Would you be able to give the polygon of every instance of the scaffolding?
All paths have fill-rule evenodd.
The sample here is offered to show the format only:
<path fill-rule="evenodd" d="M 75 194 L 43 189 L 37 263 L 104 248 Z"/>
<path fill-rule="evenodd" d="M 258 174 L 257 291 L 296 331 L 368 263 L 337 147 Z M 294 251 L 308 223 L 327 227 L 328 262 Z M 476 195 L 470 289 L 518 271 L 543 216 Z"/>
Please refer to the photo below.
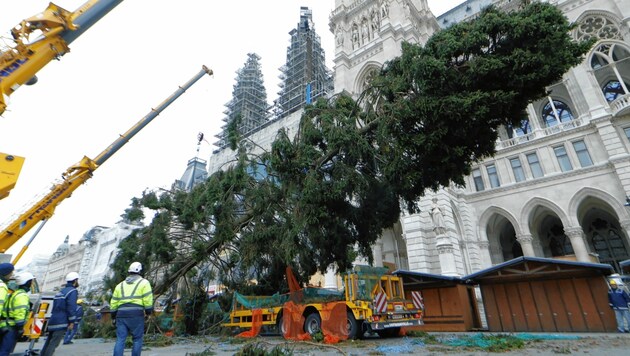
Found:
<path fill-rule="evenodd" d="M 214 137 L 220 139 L 214 144 L 222 149 L 228 145 L 228 126 L 235 119 L 240 118 L 240 122 L 237 126 L 238 133 L 243 136 L 249 132 L 265 124 L 269 119 L 269 105 L 267 102 L 267 96 L 260 64 L 261 57 L 254 53 L 249 53 L 247 60 L 242 68 L 237 71 L 236 83 L 233 88 L 232 99 L 225 105 L 226 109 L 221 132 Z"/>
<path fill-rule="evenodd" d="M 326 96 L 333 93 L 333 73 L 325 66 L 325 54 L 321 44 L 321 40 L 315 30 L 312 18 L 312 11 L 307 7 L 300 7 L 300 21 L 296 29 L 290 31 L 290 45 L 287 49 L 286 64 L 280 68 L 281 74 L 279 78 L 281 79 L 279 95 L 276 103 L 277 107 L 275 114 L 281 119 L 302 108 L 307 104 L 313 102 L 318 98 Z"/>
<path fill-rule="evenodd" d="M 321 97 L 325 97 L 333 93 L 334 82 L 333 72 L 325 66 L 325 54 L 321 44 L 321 40 L 315 30 L 312 18 L 312 11 L 307 7 L 300 7 L 300 21 L 297 27 L 289 32 L 290 36 L 290 45 L 287 49 L 286 64 L 279 68 L 280 90 L 272 107 L 267 104 L 267 98 L 259 63 L 260 57 L 255 54 L 248 54 L 248 59 L 243 68 L 237 71 L 236 84 L 233 91 L 233 99 L 226 104 L 224 123 L 221 133 L 215 136 L 219 139 L 215 144 L 218 148 L 215 152 L 222 150 L 228 146 L 228 125 L 235 119 L 240 116 L 241 121 L 237 128 L 238 132 L 243 138 L 261 130 L 273 122 L 280 120 L 301 109 L 307 104 L 311 103 Z"/>

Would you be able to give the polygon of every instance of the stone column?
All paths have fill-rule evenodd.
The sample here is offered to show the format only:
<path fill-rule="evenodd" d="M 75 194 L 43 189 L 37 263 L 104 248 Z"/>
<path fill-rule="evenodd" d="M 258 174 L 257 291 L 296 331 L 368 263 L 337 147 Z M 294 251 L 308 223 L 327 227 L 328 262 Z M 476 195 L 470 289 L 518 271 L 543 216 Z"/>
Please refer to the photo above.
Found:
<path fill-rule="evenodd" d="M 481 264 L 480 268 L 478 269 L 482 269 L 490 267 L 493 265 L 489 247 L 490 245 L 488 241 L 484 241 L 479 241 L 478 244 L 478 248 L 480 256 Z"/>
<path fill-rule="evenodd" d="M 521 246 L 523 253 L 524 257 L 535 257 L 535 254 L 532 241 L 533 241 L 533 238 L 531 234 L 520 234 L 522 235 L 517 235 L 516 239 L 519 243 Z"/>
<path fill-rule="evenodd" d="M 455 260 L 453 245 L 451 241 L 449 236 L 445 234 L 441 234 L 436 237 L 436 247 L 438 251 L 441 270 L 443 275 L 452 276 L 456 276 L 458 275 L 456 267 Z"/>
<path fill-rule="evenodd" d="M 569 238 L 577 260 L 577 261 L 582 262 L 591 262 L 590 255 L 589 257 L 588 249 L 584 240 L 584 235 L 583 231 L 581 227 L 565 227 L 564 230 L 565 233 Z"/>
<path fill-rule="evenodd" d="M 382 249 L 383 245 L 382 241 L 379 239 L 373 246 L 372 252 L 373 254 L 373 265 L 376 267 L 383 267 L 383 253 Z"/>
<path fill-rule="evenodd" d="M 329 289 L 333 289 L 337 290 L 338 289 L 337 282 L 337 276 L 333 267 L 329 267 L 325 274 L 324 287 L 324 288 Z"/>

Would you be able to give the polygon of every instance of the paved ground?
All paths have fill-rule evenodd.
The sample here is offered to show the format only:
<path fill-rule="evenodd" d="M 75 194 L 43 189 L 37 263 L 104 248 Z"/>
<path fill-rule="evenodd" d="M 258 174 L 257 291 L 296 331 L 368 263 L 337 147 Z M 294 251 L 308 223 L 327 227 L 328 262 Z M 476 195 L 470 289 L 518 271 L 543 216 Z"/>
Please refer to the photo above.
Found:
<path fill-rule="evenodd" d="M 355 356 L 376 355 L 420 354 L 427 355 L 485 355 L 492 354 L 480 348 L 452 345 L 480 334 L 476 333 L 429 333 L 431 339 L 415 337 L 406 337 L 387 339 L 372 338 L 356 341 L 347 341 L 332 345 L 325 345 L 314 343 L 287 342 L 280 337 L 274 336 L 265 336 L 250 340 L 211 337 L 205 338 L 175 338 L 175 343 L 167 347 L 147 347 L 142 351 L 142 356 L 205 356 L 214 355 L 221 356 L 234 355 L 250 343 L 256 343 L 270 350 L 276 345 L 292 351 L 294 355 L 351 355 Z M 563 354 L 600 356 L 605 355 L 617 356 L 630 354 L 630 334 L 513 334 L 528 339 L 533 335 L 545 338 L 545 340 L 525 340 L 525 348 L 511 351 L 499 355 L 528 355 L 547 356 Z M 114 340 L 92 339 L 77 339 L 73 345 L 61 345 L 57 350 L 56 355 L 76 355 L 103 356 L 112 354 Z M 22 355 L 28 347 L 28 343 L 18 343 L 13 356 Z M 36 344 L 36 348 L 43 346 L 43 341 Z M 427 342 L 437 339 L 437 343 Z M 130 355 L 129 348 L 125 354 Z"/>

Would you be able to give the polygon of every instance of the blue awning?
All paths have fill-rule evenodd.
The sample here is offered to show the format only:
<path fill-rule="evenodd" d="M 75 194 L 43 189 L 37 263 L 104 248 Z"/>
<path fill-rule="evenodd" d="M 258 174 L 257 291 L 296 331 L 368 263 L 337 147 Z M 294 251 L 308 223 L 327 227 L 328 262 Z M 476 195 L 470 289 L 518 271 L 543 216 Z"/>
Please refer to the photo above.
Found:
<path fill-rule="evenodd" d="M 501 272 L 506 272 L 512 277 L 519 275 L 524 278 L 533 277 L 539 275 L 557 275 L 555 276 L 565 275 L 576 272 L 576 269 L 590 271 L 594 274 L 609 275 L 614 273 L 612 266 L 607 264 L 571 261 L 550 258 L 530 257 L 522 256 L 474 273 L 461 278 L 468 283 L 478 282 L 479 280 Z M 556 266 L 556 270 L 550 270 L 542 268 L 519 270 L 517 266 L 529 264 L 544 265 L 552 266 Z M 506 279 L 509 276 L 505 275 Z"/>
<path fill-rule="evenodd" d="M 459 277 L 453 276 L 449 276 L 434 274 L 418 272 L 414 272 L 406 270 L 397 270 L 392 273 L 394 275 L 400 276 L 403 280 L 405 288 L 416 287 L 426 287 L 445 286 L 457 284 L 462 284 L 465 282 Z"/>

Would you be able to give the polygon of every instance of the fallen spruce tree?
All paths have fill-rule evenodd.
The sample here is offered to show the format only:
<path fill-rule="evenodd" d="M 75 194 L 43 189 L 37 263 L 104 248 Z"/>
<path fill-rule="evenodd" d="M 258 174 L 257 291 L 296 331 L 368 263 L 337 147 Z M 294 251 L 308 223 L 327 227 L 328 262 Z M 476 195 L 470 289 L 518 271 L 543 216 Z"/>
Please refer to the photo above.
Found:
<path fill-rule="evenodd" d="M 139 260 L 149 267 L 156 294 L 164 294 L 171 286 L 199 285 L 203 279 L 218 277 L 224 285 L 244 293 L 271 294 L 286 288 L 284 274 L 287 264 L 292 266 L 298 280 L 305 281 L 313 274 L 333 266 L 340 272 L 348 269 L 359 254 L 372 261 L 371 247 L 383 231 L 397 221 L 402 211 L 418 212 L 416 202 L 426 192 L 452 183 L 463 185 L 473 163 L 494 154 L 498 128 L 503 125 L 517 126 L 528 103 L 545 95 L 546 87 L 559 81 L 570 68 L 580 63 L 592 43 L 575 43 L 568 34 L 573 27 L 554 5 L 536 2 L 510 14 L 489 7 L 473 21 L 460 23 L 437 33 L 423 46 L 404 43 L 401 56 L 387 63 L 372 78 L 368 88 L 356 99 L 342 93 L 305 108 L 296 134 L 292 136 L 282 129 L 269 149 L 236 134 L 235 122 L 230 123 L 231 148 L 235 150 L 235 160 L 190 191 L 148 191 L 134 200 L 124 216 L 131 220 L 142 218 L 147 207 L 155 212 L 152 223 L 123 241 L 113 268 L 116 273 L 110 283 L 121 279 L 130 261 Z"/>

